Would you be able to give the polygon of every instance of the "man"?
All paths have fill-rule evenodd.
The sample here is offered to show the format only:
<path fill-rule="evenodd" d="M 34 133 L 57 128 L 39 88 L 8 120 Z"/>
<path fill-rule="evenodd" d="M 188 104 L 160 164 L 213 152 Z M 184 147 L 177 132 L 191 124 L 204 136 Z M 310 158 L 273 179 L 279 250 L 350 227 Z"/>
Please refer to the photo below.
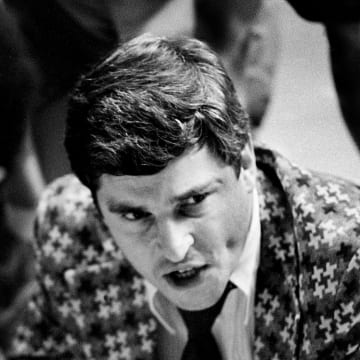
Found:
<path fill-rule="evenodd" d="M 206 346 L 199 351 L 203 354 L 211 347 L 211 353 L 197 358 L 216 359 L 360 359 L 360 353 L 360 239 L 360 189 L 350 182 L 302 170 L 266 147 L 254 147 L 249 132 L 249 120 L 238 100 L 234 87 L 217 57 L 208 47 L 198 40 L 158 38 L 146 35 L 125 43 L 81 80 L 70 101 L 65 143 L 74 174 L 58 179 L 45 193 L 40 204 L 36 229 L 39 265 L 39 293 L 31 304 L 30 326 L 21 326 L 15 348 L 24 354 L 49 358 L 120 359 L 189 359 L 206 337 Z M 215 307 L 217 315 L 194 336 L 193 323 L 207 320 L 208 310 Z"/>

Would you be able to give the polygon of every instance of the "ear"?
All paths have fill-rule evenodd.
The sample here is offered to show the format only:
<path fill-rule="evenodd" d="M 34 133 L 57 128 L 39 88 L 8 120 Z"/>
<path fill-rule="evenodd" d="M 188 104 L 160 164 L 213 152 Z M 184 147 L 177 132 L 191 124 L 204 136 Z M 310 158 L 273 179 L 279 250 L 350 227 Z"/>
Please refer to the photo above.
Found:
<path fill-rule="evenodd" d="M 241 166 L 240 177 L 242 180 L 243 184 L 248 192 L 252 192 L 255 186 L 256 180 L 256 166 L 255 155 L 254 153 L 252 140 L 250 137 L 249 140 L 243 149 L 241 153 Z"/>

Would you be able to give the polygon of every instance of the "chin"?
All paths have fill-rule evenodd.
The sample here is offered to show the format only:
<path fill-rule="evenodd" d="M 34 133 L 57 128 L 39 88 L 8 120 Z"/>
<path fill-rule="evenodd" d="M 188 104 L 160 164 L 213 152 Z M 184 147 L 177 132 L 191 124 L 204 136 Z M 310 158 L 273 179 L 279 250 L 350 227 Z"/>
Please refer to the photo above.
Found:
<path fill-rule="evenodd" d="M 219 291 L 219 287 L 212 287 L 204 291 L 204 289 L 194 289 L 182 291 L 180 294 L 175 295 L 171 301 L 177 306 L 185 310 L 194 311 L 200 310 L 211 307 L 213 305 L 218 301 L 222 294 L 222 291 Z"/>

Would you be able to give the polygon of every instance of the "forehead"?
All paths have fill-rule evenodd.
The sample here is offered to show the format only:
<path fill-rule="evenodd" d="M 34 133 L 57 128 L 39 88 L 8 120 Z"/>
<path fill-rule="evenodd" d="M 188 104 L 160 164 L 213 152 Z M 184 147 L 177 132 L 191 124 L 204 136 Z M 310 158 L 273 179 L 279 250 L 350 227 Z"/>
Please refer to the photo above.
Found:
<path fill-rule="evenodd" d="M 228 176 L 235 176 L 233 168 L 225 163 L 210 152 L 208 148 L 205 146 L 200 149 L 191 149 L 172 161 L 162 170 L 154 175 L 134 176 L 125 175 L 117 176 L 104 174 L 100 177 L 99 182 L 98 199 L 110 200 L 115 197 L 123 200 L 130 199 L 140 199 L 151 196 L 156 198 L 181 196 L 185 192 L 214 183 L 225 181 Z"/>

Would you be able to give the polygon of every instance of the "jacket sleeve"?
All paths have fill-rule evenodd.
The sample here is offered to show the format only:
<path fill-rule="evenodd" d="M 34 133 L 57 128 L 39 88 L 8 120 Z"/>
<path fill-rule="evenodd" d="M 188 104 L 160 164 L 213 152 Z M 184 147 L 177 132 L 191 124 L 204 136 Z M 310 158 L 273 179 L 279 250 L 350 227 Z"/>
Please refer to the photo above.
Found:
<path fill-rule="evenodd" d="M 30 304 L 26 322 L 18 329 L 18 333 L 14 346 L 17 355 L 44 356 L 48 358 L 71 359 L 123 359 L 151 359 L 154 347 L 155 322 L 151 315 L 146 301 L 145 286 L 144 282 L 122 255 L 101 220 L 92 200 L 90 192 L 74 176 L 66 176 L 53 183 L 45 192 L 39 204 L 35 228 L 37 263 L 37 278 L 38 290 Z"/>
<path fill-rule="evenodd" d="M 356 359 L 360 359 L 360 249 L 358 249 L 351 259 L 345 272 L 336 297 L 337 306 L 334 313 L 335 335 L 335 349 L 333 357 L 334 359 L 338 359 L 342 358 L 355 360 Z"/>

